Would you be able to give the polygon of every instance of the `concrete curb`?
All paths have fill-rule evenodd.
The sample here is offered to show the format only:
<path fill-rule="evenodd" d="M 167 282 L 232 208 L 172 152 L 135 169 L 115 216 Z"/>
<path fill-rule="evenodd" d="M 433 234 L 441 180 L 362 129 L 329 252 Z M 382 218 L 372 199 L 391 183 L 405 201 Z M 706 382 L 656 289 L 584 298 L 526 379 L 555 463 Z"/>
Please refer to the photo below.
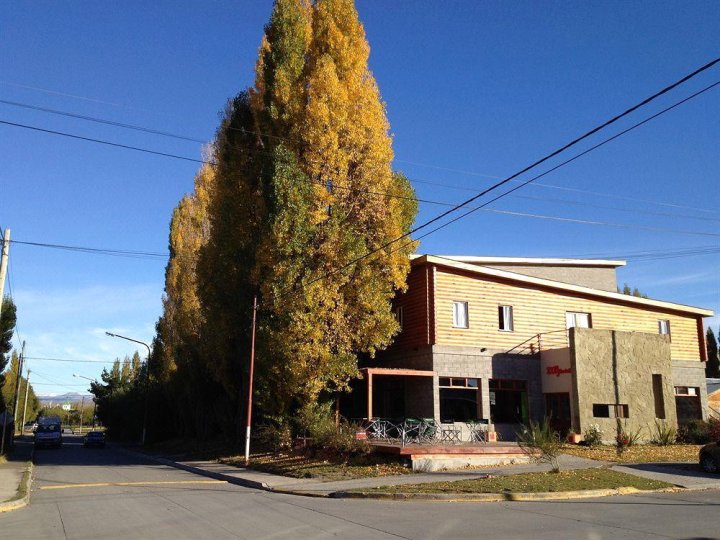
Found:
<path fill-rule="evenodd" d="M 454 494 L 446 493 L 403 493 L 359 492 L 336 492 L 329 495 L 333 498 L 369 499 L 383 500 L 406 501 L 420 500 L 424 501 L 467 502 L 522 502 L 564 500 L 590 498 L 635 494 L 685 491 L 680 488 L 666 488 L 655 490 L 641 490 L 630 487 L 625 487 L 614 489 L 603 489 L 557 492 L 519 493 L 458 493 Z"/>
<path fill-rule="evenodd" d="M 524 493 L 520 492 L 504 493 L 394 493 L 343 491 L 325 492 L 314 492 L 298 489 L 280 488 L 273 488 L 262 482 L 249 480 L 207 470 L 163 458 L 129 450 L 121 447 L 116 447 L 124 452 L 189 472 L 245 487 L 281 494 L 315 498 L 362 499 L 405 501 L 420 500 L 424 501 L 467 502 L 522 502 L 578 499 L 637 494 L 688 491 L 681 487 L 663 488 L 655 490 L 641 490 L 631 487 L 623 487 L 615 489 L 603 489 L 557 492 Z"/>
<path fill-rule="evenodd" d="M 34 447 L 22 477 L 20 485 L 18 487 L 18 492 L 24 489 L 25 494 L 22 498 L 14 499 L 0 503 L 0 513 L 8 512 L 22 508 L 29 504 L 31 488 L 33 479 L 34 467 L 33 459 L 34 457 Z"/>
<path fill-rule="evenodd" d="M 192 473 L 218 480 L 222 480 L 235 485 L 268 491 L 273 491 L 266 483 L 236 477 L 203 469 L 182 463 L 177 462 L 164 458 L 130 450 L 117 446 L 117 449 L 127 454 L 146 459 L 168 466 L 180 469 Z"/>

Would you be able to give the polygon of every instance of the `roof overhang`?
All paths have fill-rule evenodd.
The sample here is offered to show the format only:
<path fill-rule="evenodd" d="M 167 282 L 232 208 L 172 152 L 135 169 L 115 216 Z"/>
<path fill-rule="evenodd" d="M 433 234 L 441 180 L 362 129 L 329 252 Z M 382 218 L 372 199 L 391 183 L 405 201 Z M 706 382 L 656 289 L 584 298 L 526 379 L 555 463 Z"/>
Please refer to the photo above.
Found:
<path fill-rule="evenodd" d="M 374 367 L 372 368 L 361 368 L 360 370 L 363 374 L 363 376 L 372 375 L 402 376 L 419 376 L 432 377 L 436 374 L 434 371 L 424 370 L 405 369 L 393 368 L 386 368 Z"/>
<path fill-rule="evenodd" d="M 439 257 L 465 263 L 484 265 L 507 265 L 530 266 L 565 266 L 588 267 L 610 267 L 614 268 L 627 265 L 625 261 L 619 260 L 591 259 L 557 258 L 512 257 L 498 257 L 466 256 L 436 255 Z"/>
<path fill-rule="evenodd" d="M 681 304 L 657 300 L 648 299 L 576 285 L 516 273 L 462 262 L 455 259 L 429 255 L 423 255 L 412 259 L 412 266 L 430 264 L 451 268 L 488 277 L 493 277 L 516 282 L 550 288 L 594 297 L 663 310 L 687 313 L 707 317 L 715 315 L 712 310 Z"/>

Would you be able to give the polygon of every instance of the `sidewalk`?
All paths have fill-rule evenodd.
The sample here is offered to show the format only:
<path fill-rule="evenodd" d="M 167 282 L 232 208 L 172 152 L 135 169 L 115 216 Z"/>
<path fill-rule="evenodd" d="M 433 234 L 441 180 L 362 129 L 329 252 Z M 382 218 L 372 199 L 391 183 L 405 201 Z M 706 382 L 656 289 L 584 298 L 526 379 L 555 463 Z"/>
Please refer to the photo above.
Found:
<path fill-rule="evenodd" d="M 720 475 L 707 473 L 702 470 L 697 463 L 648 463 L 642 464 L 615 465 L 610 468 L 617 471 L 645 478 L 667 482 L 683 488 L 696 490 L 709 489 L 720 489 Z"/>
<path fill-rule="evenodd" d="M 534 464 L 510 465 L 491 468 L 473 469 L 366 478 L 326 482 L 310 478 L 292 478 L 228 465 L 212 461 L 173 461 L 163 458 L 144 455 L 163 463 L 236 484 L 279 492 L 290 492 L 295 494 L 326 497 L 336 492 L 365 488 L 422 483 L 441 482 L 481 478 L 488 474 L 495 476 L 519 474 L 533 472 L 545 472 L 550 470 L 550 466 Z M 559 459 L 562 470 L 594 468 L 608 465 L 604 462 L 591 460 L 563 454 Z"/>
<path fill-rule="evenodd" d="M 32 459 L 32 455 L 33 447 L 32 443 L 21 439 L 16 439 L 15 446 L 5 463 L 0 464 L 0 504 L 15 497 L 20 483 L 24 473 L 27 468 L 27 462 Z"/>

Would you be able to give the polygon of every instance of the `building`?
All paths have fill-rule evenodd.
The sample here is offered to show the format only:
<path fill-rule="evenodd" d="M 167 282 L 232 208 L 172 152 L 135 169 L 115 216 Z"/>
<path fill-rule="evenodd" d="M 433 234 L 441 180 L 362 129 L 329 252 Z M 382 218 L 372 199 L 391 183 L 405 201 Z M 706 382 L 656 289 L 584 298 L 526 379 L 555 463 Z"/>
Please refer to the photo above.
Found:
<path fill-rule="evenodd" d="M 720 419 L 720 378 L 706 378 L 707 396 L 707 402 L 708 406 L 707 411 L 708 417 Z"/>
<path fill-rule="evenodd" d="M 391 347 L 362 369 L 366 388 L 358 388 L 356 416 L 394 418 L 409 416 L 433 418 L 439 422 L 461 422 L 478 419 L 488 421 L 501 438 L 511 439 L 520 424 L 548 416 L 559 431 L 581 433 L 595 423 L 612 439 L 619 417 L 627 432 L 641 432 L 642 439 L 650 438 L 656 419 L 674 425 L 707 415 L 703 318 L 714 314 L 706 309 L 617 293 L 616 268 L 625 265 L 624 261 L 600 260 L 436 256 L 424 255 L 413 258 L 406 292 L 396 298 L 394 308 L 402 328 Z"/>

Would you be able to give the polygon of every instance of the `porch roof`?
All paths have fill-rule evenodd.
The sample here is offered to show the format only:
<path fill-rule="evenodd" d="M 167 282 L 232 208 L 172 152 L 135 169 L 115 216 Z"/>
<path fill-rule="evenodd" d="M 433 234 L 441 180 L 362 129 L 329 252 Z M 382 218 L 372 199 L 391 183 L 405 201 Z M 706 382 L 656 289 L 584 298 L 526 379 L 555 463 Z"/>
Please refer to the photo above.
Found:
<path fill-rule="evenodd" d="M 427 376 L 431 377 L 435 375 L 436 371 L 410 369 L 394 368 L 389 368 L 374 367 L 370 368 L 361 368 L 360 370 L 363 374 L 363 376 L 381 375 L 400 376 Z"/>

